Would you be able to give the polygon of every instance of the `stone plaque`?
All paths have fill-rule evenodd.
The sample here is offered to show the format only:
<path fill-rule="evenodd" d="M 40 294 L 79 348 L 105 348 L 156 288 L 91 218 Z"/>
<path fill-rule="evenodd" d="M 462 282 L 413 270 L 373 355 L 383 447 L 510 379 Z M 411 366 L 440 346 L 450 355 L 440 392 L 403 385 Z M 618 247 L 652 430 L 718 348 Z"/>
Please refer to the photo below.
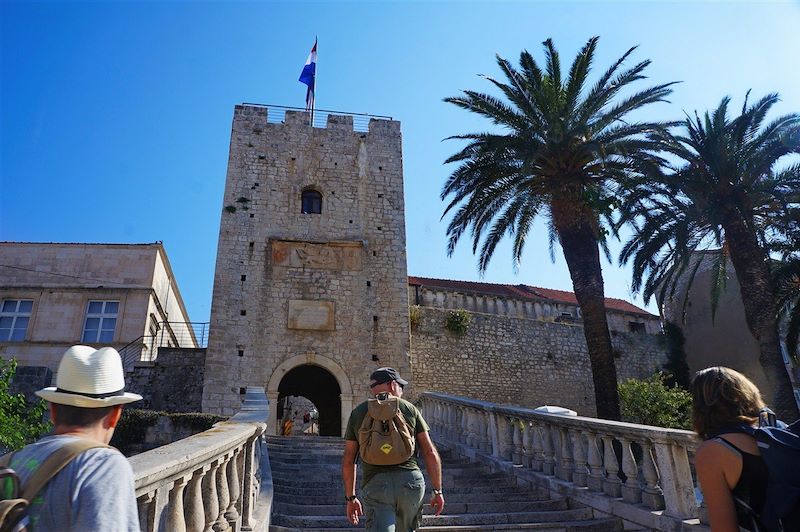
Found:
<path fill-rule="evenodd" d="M 347 270 L 362 270 L 362 242 L 339 242 L 321 243 L 272 240 L 272 262 L 276 266 L 303 268 Z"/>
<path fill-rule="evenodd" d="M 288 325 L 288 329 L 310 330 L 331 331 L 335 330 L 335 322 L 334 301 L 306 300 L 289 300 Z"/>

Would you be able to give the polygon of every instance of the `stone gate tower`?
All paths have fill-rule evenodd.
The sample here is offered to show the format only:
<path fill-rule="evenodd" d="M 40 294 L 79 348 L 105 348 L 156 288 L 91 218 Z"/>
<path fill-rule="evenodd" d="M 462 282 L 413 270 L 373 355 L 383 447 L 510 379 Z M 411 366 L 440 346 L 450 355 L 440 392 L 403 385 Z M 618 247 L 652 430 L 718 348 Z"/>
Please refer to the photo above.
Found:
<path fill-rule="evenodd" d="M 367 397 L 369 372 L 380 366 L 396 366 L 402 374 L 410 374 L 406 252 L 400 123 L 392 120 L 369 119 L 368 131 L 354 131 L 353 116 L 329 115 L 325 128 L 310 127 L 307 113 L 287 111 L 283 123 L 270 123 L 266 107 L 240 104 L 235 108 L 219 237 L 203 395 L 203 411 L 232 415 L 240 406 L 240 393 L 247 386 L 264 386 L 270 400 L 270 426 L 274 429 L 285 396 L 303 396 L 313 401 L 320 413 L 320 433 L 340 436 L 352 406 Z"/>

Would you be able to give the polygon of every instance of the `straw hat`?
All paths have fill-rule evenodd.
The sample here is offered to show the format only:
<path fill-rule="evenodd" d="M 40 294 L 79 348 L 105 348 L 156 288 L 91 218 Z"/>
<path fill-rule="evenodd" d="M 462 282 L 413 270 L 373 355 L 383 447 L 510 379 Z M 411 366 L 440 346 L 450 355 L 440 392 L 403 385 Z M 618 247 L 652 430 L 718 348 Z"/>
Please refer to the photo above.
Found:
<path fill-rule="evenodd" d="M 128 403 L 143 399 L 140 395 L 123 391 L 125 386 L 123 369 L 120 357 L 117 351 L 109 346 L 96 350 L 90 346 L 77 345 L 70 348 L 64 353 L 59 366 L 55 387 L 48 387 L 36 392 L 39 397 L 53 403 L 86 408 L 97 408 Z"/>

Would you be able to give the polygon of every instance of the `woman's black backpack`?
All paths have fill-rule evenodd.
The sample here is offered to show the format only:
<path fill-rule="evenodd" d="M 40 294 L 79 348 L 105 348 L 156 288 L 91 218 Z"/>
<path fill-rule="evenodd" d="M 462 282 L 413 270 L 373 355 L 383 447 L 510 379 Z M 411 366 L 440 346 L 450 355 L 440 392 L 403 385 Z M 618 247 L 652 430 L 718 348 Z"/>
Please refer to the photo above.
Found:
<path fill-rule="evenodd" d="M 756 441 L 761 455 L 768 469 L 768 483 L 763 510 L 759 514 L 740 501 L 737 502 L 738 509 L 748 514 L 752 521 L 754 531 L 763 532 L 795 532 L 800 531 L 800 419 L 788 426 L 784 423 L 776 420 L 775 414 L 770 410 L 765 408 L 760 412 L 758 429 L 747 425 L 732 426 L 728 432 L 739 432 L 751 435 Z"/>

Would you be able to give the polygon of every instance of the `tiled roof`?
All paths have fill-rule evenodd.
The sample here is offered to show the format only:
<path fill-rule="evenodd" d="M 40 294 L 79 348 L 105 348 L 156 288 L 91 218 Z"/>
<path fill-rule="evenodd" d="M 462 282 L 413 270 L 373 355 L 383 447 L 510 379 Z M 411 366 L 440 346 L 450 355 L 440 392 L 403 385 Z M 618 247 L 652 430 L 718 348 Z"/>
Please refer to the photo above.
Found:
<path fill-rule="evenodd" d="M 425 287 L 464 292 L 478 292 L 486 294 L 524 299 L 542 299 L 577 305 L 577 300 L 573 292 L 537 287 L 521 284 L 514 285 L 454 280 L 428 278 L 409 276 L 408 281 L 409 285 L 416 285 Z M 605 298 L 605 305 L 607 309 L 655 317 L 653 314 L 626 301 L 614 298 Z"/>

